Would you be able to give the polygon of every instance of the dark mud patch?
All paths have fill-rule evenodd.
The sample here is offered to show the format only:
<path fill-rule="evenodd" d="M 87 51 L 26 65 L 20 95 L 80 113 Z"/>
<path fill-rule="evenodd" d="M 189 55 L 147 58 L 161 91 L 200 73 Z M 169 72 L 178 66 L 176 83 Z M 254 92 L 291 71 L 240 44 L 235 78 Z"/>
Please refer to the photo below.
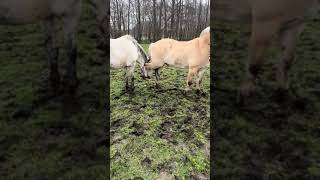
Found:
<path fill-rule="evenodd" d="M 143 135 L 147 128 L 144 124 L 140 124 L 134 121 L 133 123 L 129 128 L 133 129 L 133 131 L 129 134 L 132 134 L 136 136 L 140 136 Z"/>
<path fill-rule="evenodd" d="M 150 167 L 150 166 L 152 162 L 152 161 L 149 157 L 145 157 L 141 162 L 141 165 L 145 166 Z"/>
<path fill-rule="evenodd" d="M 161 122 L 160 129 L 158 131 L 157 136 L 162 139 L 164 139 L 171 143 L 176 144 L 177 142 L 177 140 L 175 136 L 176 122 L 172 120 L 167 120 L 162 123 Z"/>
<path fill-rule="evenodd" d="M 166 115 L 170 116 L 174 116 L 176 112 L 176 108 L 171 107 L 167 107 L 165 108 L 161 111 L 162 116 L 163 115 L 166 116 Z"/>
<path fill-rule="evenodd" d="M 24 119 L 24 120 L 29 118 L 30 117 L 32 113 L 32 109 L 27 107 L 20 107 L 22 108 L 18 108 L 11 114 L 13 115 L 11 115 L 13 119 L 18 120 Z"/>

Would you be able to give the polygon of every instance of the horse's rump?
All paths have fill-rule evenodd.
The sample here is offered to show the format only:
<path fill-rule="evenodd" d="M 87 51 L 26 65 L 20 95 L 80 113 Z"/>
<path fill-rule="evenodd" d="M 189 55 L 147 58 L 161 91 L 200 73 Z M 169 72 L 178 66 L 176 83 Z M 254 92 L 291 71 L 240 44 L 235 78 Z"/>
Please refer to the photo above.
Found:
<path fill-rule="evenodd" d="M 136 50 L 135 52 L 135 47 L 132 41 L 127 40 L 129 39 L 123 38 L 118 38 L 116 39 L 110 39 L 110 61 L 111 67 L 116 68 L 124 67 L 126 66 L 130 66 L 134 65 L 135 62 L 138 58 L 138 54 Z M 127 61 L 130 57 L 131 61 Z"/>

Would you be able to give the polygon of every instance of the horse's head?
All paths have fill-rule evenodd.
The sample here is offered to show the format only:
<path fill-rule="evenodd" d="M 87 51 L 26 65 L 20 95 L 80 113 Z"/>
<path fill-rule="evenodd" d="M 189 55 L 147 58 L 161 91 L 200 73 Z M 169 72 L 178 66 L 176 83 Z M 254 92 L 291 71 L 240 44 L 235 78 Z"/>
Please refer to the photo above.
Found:
<path fill-rule="evenodd" d="M 149 57 L 146 57 L 146 59 L 144 58 L 140 58 L 137 60 L 139 65 L 139 72 L 141 77 L 144 78 L 150 78 L 148 72 L 148 71 L 145 66 L 146 63 L 149 62 Z"/>
<path fill-rule="evenodd" d="M 150 62 L 149 64 L 150 60 L 150 59 L 149 57 L 147 63 L 144 64 L 144 78 L 151 78 L 152 75 L 154 71 L 150 66 Z"/>

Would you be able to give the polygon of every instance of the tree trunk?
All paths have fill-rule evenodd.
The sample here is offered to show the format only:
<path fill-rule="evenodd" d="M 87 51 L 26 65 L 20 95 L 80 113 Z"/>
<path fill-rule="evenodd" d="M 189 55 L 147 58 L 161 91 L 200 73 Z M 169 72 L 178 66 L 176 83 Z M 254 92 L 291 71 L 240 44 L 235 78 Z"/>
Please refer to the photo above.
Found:
<path fill-rule="evenodd" d="M 174 12 L 175 4 L 175 0 L 172 0 L 171 15 L 171 20 L 170 35 L 171 39 L 173 36 L 174 21 Z"/>

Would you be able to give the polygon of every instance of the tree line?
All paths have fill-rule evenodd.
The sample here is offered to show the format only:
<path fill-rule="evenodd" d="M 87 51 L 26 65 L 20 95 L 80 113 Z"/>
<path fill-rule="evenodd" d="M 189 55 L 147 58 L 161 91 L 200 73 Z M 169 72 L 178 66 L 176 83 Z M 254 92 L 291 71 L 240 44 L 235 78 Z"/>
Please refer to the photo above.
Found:
<path fill-rule="evenodd" d="M 188 40 L 197 37 L 204 28 L 210 25 L 210 0 L 111 0 L 110 9 L 110 35 L 112 38 L 116 38 L 126 34 L 131 34 L 140 42 L 154 42 L 162 38 L 167 38 L 167 37 L 179 40 Z"/>

